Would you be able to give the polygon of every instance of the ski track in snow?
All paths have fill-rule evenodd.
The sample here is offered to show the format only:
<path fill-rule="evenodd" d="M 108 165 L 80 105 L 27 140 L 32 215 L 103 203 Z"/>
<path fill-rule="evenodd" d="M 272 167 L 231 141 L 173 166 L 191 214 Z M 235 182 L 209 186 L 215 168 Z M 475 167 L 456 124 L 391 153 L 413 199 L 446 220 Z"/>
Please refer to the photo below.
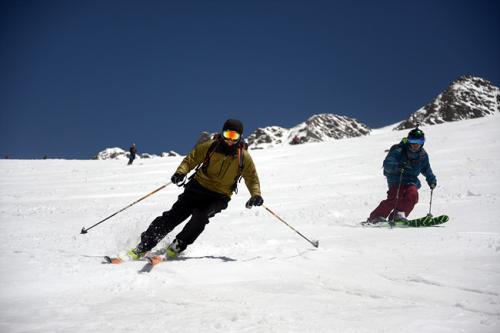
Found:
<path fill-rule="evenodd" d="M 154 218 L 170 207 L 182 190 L 172 185 L 82 235 L 80 231 L 83 226 L 87 228 L 169 181 L 182 157 L 144 160 L 129 167 L 123 160 L 91 161 L 53 160 L 0 160 L 0 231 L 2 253 L 0 269 L 0 332 L 163 332 L 167 331 L 206 332 L 500 332 L 500 140 L 498 136 L 500 115 L 485 118 L 424 127 L 428 140 L 425 146 L 438 181 L 433 200 L 433 214 L 450 214 L 450 221 L 442 226 L 427 228 L 365 228 L 358 226 L 385 195 L 386 185 L 381 166 L 386 150 L 407 133 L 380 129 L 365 137 L 255 151 L 251 152 L 259 172 L 265 204 L 308 238 L 320 240 L 317 250 L 262 208 L 244 209 L 249 194 L 242 182 L 228 209 L 212 219 L 205 231 L 181 259 L 159 264 L 149 273 L 138 274 L 146 262 L 128 262 L 121 265 L 104 265 L 102 256 L 117 254 L 137 244 L 140 235 Z M 429 190 L 422 177 L 420 201 L 411 216 L 425 215 L 429 208 Z M 178 233 L 179 227 L 158 246 L 165 246 Z"/>

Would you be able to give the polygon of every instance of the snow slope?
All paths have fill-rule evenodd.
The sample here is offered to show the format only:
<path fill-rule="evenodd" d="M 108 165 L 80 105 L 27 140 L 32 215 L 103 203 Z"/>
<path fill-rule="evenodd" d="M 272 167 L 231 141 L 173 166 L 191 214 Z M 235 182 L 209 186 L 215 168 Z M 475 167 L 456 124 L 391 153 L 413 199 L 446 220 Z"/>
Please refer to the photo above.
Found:
<path fill-rule="evenodd" d="M 249 192 L 242 186 L 226 211 L 214 218 L 183 259 L 161 264 L 148 274 L 138 274 L 144 263 L 132 262 L 121 265 L 102 265 L 100 255 L 116 253 L 135 245 L 140 234 L 156 216 L 170 207 L 181 190 L 172 185 L 82 235 L 81 228 L 90 226 L 167 182 L 182 158 L 141 160 L 128 168 L 122 160 L 90 161 L 53 160 L 0 160 L 0 332 L 368 332 L 500 332 L 500 116 L 496 116 L 425 127 L 428 140 L 426 147 L 439 182 L 434 194 L 433 214 L 449 213 L 452 220 L 443 226 L 423 229 L 376 229 L 357 226 L 385 196 L 386 184 L 380 168 L 386 149 L 407 133 L 383 129 L 365 137 L 255 151 L 252 155 L 259 170 L 265 204 L 303 234 L 321 242 L 317 250 L 262 208 L 244 209 Z M 412 215 L 419 216 L 428 213 L 429 191 L 425 184 L 420 191 L 420 201 Z"/>

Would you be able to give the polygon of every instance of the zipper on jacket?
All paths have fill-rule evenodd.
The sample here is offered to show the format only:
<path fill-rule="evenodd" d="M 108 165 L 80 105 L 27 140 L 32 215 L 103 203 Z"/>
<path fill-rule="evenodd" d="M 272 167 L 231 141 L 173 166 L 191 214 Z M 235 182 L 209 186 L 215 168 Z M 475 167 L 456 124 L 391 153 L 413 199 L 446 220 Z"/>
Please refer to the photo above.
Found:
<path fill-rule="evenodd" d="M 229 164 L 223 174 L 221 175 L 224 165 L 225 165 L 228 158 L 232 159 L 233 156 L 225 156 L 221 165 L 221 167 L 218 174 L 218 177 L 224 177 L 228 170 L 230 166 L 231 162 L 230 160 Z"/>
<path fill-rule="evenodd" d="M 218 173 L 218 177 L 222 176 L 221 175 L 222 170 L 225 163 L 225 161 L 227 157 L 224 157 L 223 161 L 222 161 L 220 169 Z"/>

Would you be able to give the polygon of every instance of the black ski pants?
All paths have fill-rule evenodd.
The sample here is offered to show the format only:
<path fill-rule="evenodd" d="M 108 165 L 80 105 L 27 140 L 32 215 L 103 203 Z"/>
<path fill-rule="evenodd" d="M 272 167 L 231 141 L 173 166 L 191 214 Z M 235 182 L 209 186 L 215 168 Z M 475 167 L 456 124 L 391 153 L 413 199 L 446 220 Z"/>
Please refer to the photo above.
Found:
<path fill-rule="evenodd" d="M 203 187 L 193 178 L 185 187 L 185 191 L 180 195 L 170 210 L 155 218 L 146 231 L 141 234 L 141 241 L 138 247 L 139 251 L 148 251 L 152 249 L 171 231 L 190 216 L 191 217 L 182 230 L 176 237 L 180 241 L 181 251 L 194 242 L 203 231 L 210 218 L 227 208 L 230 198 L 225 195 L 211 191 Z"/>

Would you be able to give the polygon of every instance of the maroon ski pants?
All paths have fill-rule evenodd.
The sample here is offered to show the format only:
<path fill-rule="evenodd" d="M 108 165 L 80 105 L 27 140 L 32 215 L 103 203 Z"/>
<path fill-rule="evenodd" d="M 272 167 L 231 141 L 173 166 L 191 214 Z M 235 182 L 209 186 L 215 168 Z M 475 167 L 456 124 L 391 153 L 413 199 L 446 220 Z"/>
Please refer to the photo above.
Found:
<path fill-rule="evenodd" d="M 395 210 L 398 212 L 404 212 L 407 217 L 413 209 L 415 205 L 418 201 L 418 188 L 414 185 L 401 185 L 399 192 L 399 198 L 397 201 L 397 205 Z M 370 214 L 370 219 L 378 217 L 390 218 L 393 216 L 389 216 L 395 207 L 396 203 L 396 195 L 399 186 L 395 185 L 390 187 L 387 193 L 387 199 L 381 201 L 377 208 Z"/>

